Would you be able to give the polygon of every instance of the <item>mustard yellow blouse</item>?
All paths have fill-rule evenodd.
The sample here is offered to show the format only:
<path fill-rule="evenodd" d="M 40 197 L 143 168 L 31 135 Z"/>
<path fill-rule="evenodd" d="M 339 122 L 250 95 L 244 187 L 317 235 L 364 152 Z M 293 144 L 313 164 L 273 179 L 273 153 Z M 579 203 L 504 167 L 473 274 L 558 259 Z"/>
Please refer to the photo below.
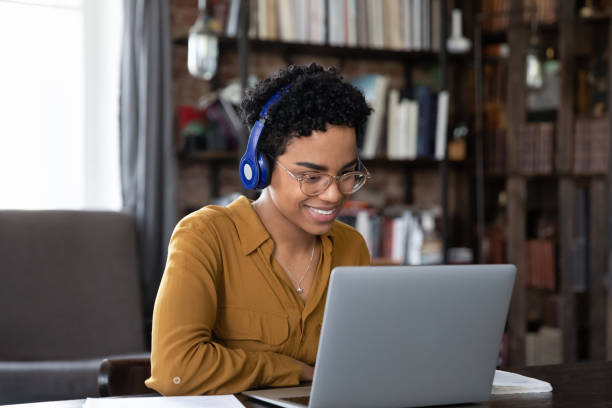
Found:
<path fill-rule="evenodd" d="M 153 316 L 151 367 L 152 373 L 145 385 L 165 395 L 223 394 L 234 393 L 261 386 L 289 386 L 298 384 L 301 368 L 291 358 L 314 364 L 316 356 L 330 272 L 337 265 L 365 265 L 370 263 L 369 254 L 362 236 L 352 227 L 337 221 L 328 233 L 321 236 L 322 249 L 317 272 L 306 305 L 299 297 L 292 283 L 273 256 L 274 243 L 247 198 L 241 197 L 227 207 L 207 206 L 189 215 L 179 222 L 172 235 L 166 267 L 156 299 Z"/>

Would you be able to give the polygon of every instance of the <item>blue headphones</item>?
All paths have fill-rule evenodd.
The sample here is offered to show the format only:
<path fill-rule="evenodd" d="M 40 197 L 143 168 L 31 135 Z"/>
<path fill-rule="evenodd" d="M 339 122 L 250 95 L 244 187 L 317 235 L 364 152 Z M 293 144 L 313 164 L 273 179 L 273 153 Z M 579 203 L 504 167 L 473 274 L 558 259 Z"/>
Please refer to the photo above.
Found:
<path fill-rule="evenodd" d="M 278 102 L 282 96 L 286 93 L 290 86 L 289 84 L 274 94 L 266 103 L 259 114 L 259 118 L 253 126 L 250 133 L 248 143 L 244 154 L 240 161 L 239 168 L 241 182 L 246 189 L 263 189 L 269 184 L 271 173 L 270 166 L 265 156 L 257 151 L 258 143 L 266 121 L 269 108 Z"/>

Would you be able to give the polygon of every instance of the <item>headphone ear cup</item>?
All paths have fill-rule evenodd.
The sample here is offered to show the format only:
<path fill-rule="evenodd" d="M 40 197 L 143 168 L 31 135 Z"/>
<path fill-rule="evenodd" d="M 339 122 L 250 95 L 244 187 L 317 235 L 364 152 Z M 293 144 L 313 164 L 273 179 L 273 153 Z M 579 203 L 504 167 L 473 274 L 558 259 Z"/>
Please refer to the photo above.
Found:
<path fill-rule="evenodd" d="M 258 189 L 262 189 L 266 187 L 270 182 L 271 170 L 270 163 L 267 157 L 263 154 L 258 152 L 257 155 L 257 163 L 259 172 L 259 176 L 258 181 L 256 187 Z"/>

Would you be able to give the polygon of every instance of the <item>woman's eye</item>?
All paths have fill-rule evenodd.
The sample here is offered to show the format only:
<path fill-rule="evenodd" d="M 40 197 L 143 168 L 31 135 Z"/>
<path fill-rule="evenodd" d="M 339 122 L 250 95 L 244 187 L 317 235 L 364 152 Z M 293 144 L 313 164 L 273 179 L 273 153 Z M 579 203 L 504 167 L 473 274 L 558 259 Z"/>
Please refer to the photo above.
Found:
<path fill-rule="evenodd" d="M 322 175 L 312 174 L 307 174 L 303 176 L 303 181 L 307 183 L 315 183 L 319 182 L 322 178 Z"/>

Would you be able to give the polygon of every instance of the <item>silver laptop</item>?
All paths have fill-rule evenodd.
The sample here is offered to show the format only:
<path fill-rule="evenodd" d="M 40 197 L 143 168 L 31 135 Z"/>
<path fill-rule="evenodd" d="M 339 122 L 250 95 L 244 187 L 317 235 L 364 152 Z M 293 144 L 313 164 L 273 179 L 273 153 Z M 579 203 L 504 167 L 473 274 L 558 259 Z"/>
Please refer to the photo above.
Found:
<path fill-rule="evenodd" d="M 451 266 L 336 267 L 331 274 L 312 386 L 249 391 L 243 394 L 283 407 L 408 407 L 478 402 L 489 398 L 516 273 L 514 265 L 463 265 Z"/>

